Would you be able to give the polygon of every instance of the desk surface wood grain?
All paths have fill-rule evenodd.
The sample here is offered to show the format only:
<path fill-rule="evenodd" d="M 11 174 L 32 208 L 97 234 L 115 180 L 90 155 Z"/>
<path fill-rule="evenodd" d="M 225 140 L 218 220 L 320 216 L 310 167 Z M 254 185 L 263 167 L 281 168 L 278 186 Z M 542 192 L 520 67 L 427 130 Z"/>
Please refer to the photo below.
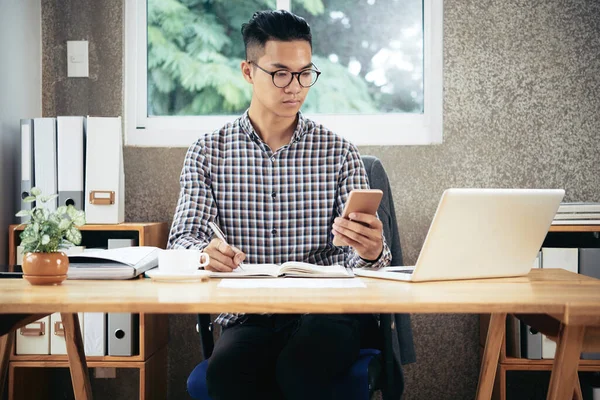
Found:
<path fill-rule="evenodd" d="M 592 316 L 598 314 L 600 309 L 600 280 L 558 270 L 532 270 L 528 276 L 509 278 L 417 283 L 361 278 L 367 287 L 342 289 L 231 289 L 218 287 L 219 280 L 188 283 L 160 283 L 145 279 L 118 281 L 97 280 L 93 281 L 68 280 L 59 286 L 32 286 L 22 279 L 0 279 L 0 313 L 102 312 L 169 313 L 267 312 L 274 313 L 397 313 L 549 313 L 558 316 L 568 314 L 573 318 L 577 313 L 567 312 L 567 306 L 575 305 Z"/>

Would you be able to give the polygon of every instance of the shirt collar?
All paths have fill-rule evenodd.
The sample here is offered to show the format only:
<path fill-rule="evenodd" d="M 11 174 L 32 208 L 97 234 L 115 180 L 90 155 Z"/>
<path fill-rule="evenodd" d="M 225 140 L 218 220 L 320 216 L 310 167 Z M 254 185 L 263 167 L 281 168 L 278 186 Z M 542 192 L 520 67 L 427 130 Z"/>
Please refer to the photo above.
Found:
<path fill-rule="evenodd" d="M 298 121 L 292 137 L 291 142 L 292 143 L 299 141 L 302 137 L 308 133 L 309 129 L 309 125 L 308 120 L 304 117 L 300 111 L 298 113 Z M 244 132 L 253 140 L 257 140 L 262 143 L 262 140 L 255 130 L 251 123 L 249 116 L 249 112 L 250 111 L 246 110 L 240 119 L 240 125 Z"/>

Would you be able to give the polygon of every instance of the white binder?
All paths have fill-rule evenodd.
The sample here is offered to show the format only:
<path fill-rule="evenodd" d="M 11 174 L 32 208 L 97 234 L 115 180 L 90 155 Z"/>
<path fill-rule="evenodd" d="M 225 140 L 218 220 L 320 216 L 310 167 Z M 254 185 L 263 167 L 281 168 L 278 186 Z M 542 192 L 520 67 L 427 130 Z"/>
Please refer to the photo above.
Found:
<path fill-rule="evenodd" d="M 56 127 L 56 120 L 53 118 L 34 118 L 34 166 L 35 186 L 41 190 L 43 195 L 48 195 L 57 194 L 57 150 Z M 55 199 L 44 204 L 49 211 L 55 211 L 57 207 L 57 200 Z"/>
<path fill-rule="evenodd" d="M 65 335 L 64 327 L 62 323 L 62 318 L 60 313 L 54 313 L 50 315 L 50 354 L 67 354 Z M 84 332 L 83 313 L 78 313 L 79 323 L 81 332 L 83 338 Z"/>
<path fill-rule="evenodd" d="M 23 199 L 29 196 L 31 188 L 35 186 L 34 177 L 34 151 L 33 123 L 33 119 L 22 119 L 20 123 L 21 131 L 21 181 L 20 204 L 20 210 L 31 210 L 33 204 L 24 202 Z M 29 220 L 30 216 L 21 217 L 21 222 L 25 222 Z"/>
<path fill-rule="evenodd" d="M 124 178 L 121 129 L 121 117 L 87 117 L 86 169 L 85 196 L 86 203 L 85 207 L 87 223 L 108 224 L 124 223 Z"/>
<path fill-rule="evenodd" d="M 58 205 L 72 205 L 78 209 L 84 210 L 84 118 L 79 116 L 67 117 L 58 116 L 57 119 L 57 139 L 58 144 L 57 148 L 58 160 Z"/>
<path fill-rule="evenodd" d="M 16 336 L 16 354 L 50 354 L 50 317 L 48 316 L 18 329 Z"/>
<path fill-rule="evenodd" d="M 84 341 L 84 352 L 86 356 L 102 356 L 106 355 L 106 313 L 96 313 L 86 312 L 83 319 L 84 321 L 83 337 Z"/>
<path fill-rule="evenodd" d="M 135 349 L 137 331 L 136 314 L 126 313 L 108 313 L 108 355 L 115 356 L 132 356 L 136 350 Z"/>

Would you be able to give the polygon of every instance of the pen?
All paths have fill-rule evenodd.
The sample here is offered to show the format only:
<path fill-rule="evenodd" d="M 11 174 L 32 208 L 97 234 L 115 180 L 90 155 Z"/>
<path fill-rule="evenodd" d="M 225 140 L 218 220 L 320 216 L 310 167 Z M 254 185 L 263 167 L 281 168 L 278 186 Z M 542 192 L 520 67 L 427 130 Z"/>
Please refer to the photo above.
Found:
<path fill-rule="evenodd" d="M 208 224 L 211 229 L 215 235 L 227 245 L 229 245 L 226 239 L 224 234 L 221 230 L 216 224 L 212 222 L 208 222 Z M 242 266 L 242 262 L 237 266 L 242 270 L 243 270 Z"/>

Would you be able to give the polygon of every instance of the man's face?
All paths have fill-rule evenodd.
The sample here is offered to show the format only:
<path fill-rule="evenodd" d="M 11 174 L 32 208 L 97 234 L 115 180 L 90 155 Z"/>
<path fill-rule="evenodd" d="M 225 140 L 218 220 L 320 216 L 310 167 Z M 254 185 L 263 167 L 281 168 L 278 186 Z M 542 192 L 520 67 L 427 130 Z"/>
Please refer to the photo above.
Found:
<path fill-rule="evenodd" d="M 275 86 L 271 75 L 248 63 L 243 63 L 242 68 L 246 80 L 253 84 L 253 102 L 257 101 L 265 109 L 281 117 L 295 117 L 304 101 L 309 89 L 301 86 L 298 81 L 296 74 L 293 78 L 292 82 L 283 89 Z M 289 42 L 275 41 L 267 41 L 264 48 L 264 53 L 256 60 L 251 60 L 266 71 L 273 72 L 279 70 L 287 70 L 291 72 L 299 72 L 311 67 L 312 54 L 310 44 L 303 40 Z"/>

